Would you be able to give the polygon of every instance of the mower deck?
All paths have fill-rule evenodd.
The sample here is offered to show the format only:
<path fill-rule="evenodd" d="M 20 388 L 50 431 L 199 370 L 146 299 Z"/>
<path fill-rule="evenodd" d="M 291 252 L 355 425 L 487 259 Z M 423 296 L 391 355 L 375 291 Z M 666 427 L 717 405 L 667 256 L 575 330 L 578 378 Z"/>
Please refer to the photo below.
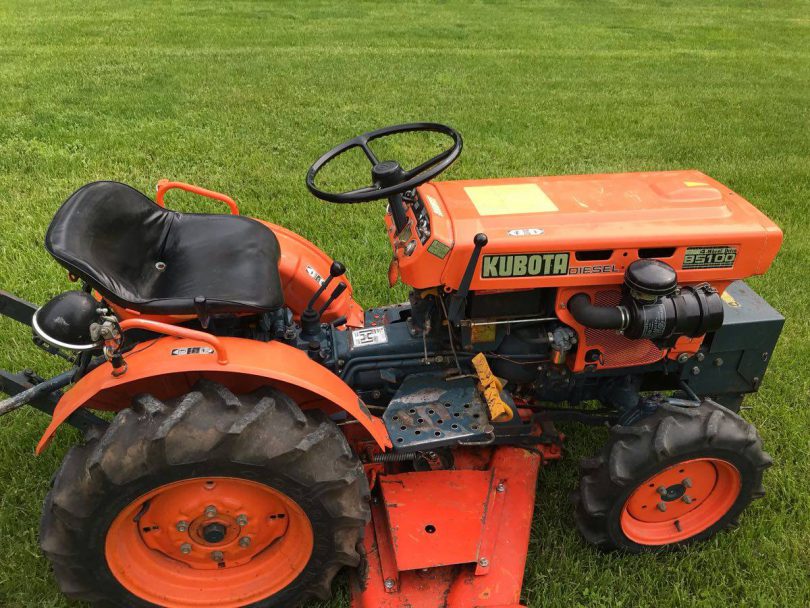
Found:
<path fill-rule="evenodd" d="M 367 568 L 354 575 L 352 583 L 352 608 L 519 608 L 522 582 L 528 547 L 535 497 L 537 475 L 541 465 L 561 458 L 560 445 L 542 444 L 530 449 L 503 446 L 492 449 L 462 449 L 455 452 L 455 470 L 435 470 L 379 476 L 372 504 L 372 520 L 367 527 L 364 542 Z"/>

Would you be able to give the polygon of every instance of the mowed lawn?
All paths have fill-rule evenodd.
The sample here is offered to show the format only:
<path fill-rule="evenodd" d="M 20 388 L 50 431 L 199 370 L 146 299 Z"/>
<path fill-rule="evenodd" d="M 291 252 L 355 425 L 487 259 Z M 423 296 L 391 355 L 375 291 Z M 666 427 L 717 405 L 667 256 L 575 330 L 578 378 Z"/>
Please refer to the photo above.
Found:
<path fill-rule="evenodd" d="M 313 200 L 304 187 L 304 174 L 314 158 L 348 137 L 387 124 L 419 120 L 447 122 L 465 137 L 464 154 L 446 175 L 447 179 L 687 168 L 697 168 L 722 181 L 770 215 L 785 231 L 785 245 L 770 272 L 749 282 L 789 319 L 761 392 L 748 400 L 745 415 L 757 425 L 775 462 L 766 479 L 767 496 L 745 513 L 739 528 L 699 546 L 662 556 L 601 555 L 586 545 L 575 530 L 567 493 L 576 485 L 578 459 L 596 451 L 606 432 L 567 425 L 568 459 L 543 471 L 524 587 L 528 606 L 810 606 L 810 416 L 808 412 L 810 216 L 810 5 L 806 2 L 456 2 L 188 2 L 1 2 L 0 6 L 0 287 L 38 303 L 70 286 L 64 272 L 41 248 L 45 229 L 62 199 L 90 180 L 115 179 L 151 193 L 161 176 L 192 182 L 234 195 L 244 213 L 269 219 L 298 231 L 347 265 L 359 300 L 365 306 L 403 300 L 405 289 L 388 290 L 386 274 L 390 253 L 382 226 L 384 205 L 340 206 Z M 37 547 L 38 512 L 50 478 L 78 434 L 64 429 L 46 455 L 36 458 L 32 449 L 48 421 L 44 415 L 26 409 L 0 420 L 0 606 L 74 606 L 59 594 Z M 27 329 L 0 319 L 0 367 L 58 373 L 61 365 L 33 348 Z M 184 209 L 218 209 L 187 196 L 172 195 L 171 203 Z M 348 605 L 345 578 L 340 577 L 331 607 Z"/>

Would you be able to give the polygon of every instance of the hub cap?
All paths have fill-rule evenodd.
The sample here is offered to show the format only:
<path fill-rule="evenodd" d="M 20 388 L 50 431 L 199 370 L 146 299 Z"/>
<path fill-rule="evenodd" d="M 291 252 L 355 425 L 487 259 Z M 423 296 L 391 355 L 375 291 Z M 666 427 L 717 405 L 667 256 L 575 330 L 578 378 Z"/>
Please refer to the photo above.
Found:
<path fill-rule="evenodd" d="M 741 477 L 737 468 L 727 461 L 713 458 L 701 458 L 682 462 L 663 470 L 648 479 L 633 492 L 625 504 L 621 514 L 621 526 L 624 533 L 630 540 L 643 545 L 659 546 L 683 541 L 704 531 L 721 519 L 735 503 L 741 488 Z"/>
<path fill-rule="evenodd" d="M 265 485 L 242 479 L 210 477 L 184 480 L 162 486 L 144 495 L 121 511 L 109 528 L 105 546 L 107 561 L 111 571 L 121 584 L 135 595 L 152 603 L 180 608 L 216 606 L 229 607 L 243 606 L 271 596 L 289 585 L 305 568 L 312 552 L 314 540 L 311 523 L 299 505 L 286 495 Z"/>

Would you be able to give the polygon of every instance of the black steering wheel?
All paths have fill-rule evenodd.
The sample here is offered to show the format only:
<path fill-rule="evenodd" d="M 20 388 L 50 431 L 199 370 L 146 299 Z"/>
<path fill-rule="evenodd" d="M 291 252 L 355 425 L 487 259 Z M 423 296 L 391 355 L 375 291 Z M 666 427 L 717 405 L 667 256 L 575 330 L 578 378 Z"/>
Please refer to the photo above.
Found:
<path fill-rule="evenodd" d="M 319 158 L 309 169 L 306 179 L 307 188 L 316 197 L 332 203 L 359 203 L 389 198 L 396 220 L 399 210 L 393 208 L 402 206 L 401 197 L 397 196 L 439 175 L 455 161 L 461 152 L 463 143 L 460 134 L 451 127 L 437 123 L 411 123 L 386 127 L 357 136 L 337 146 Z M 379 161 L 369 145 L 373 140 L 392 135 L 407 132 L 430 132 L 444 134 L 453 139 L 452 145 L 439 154 L 409 170 L 404 170 L 397 161 L 389 160 Z M 322 191 L 315 184 L 315 179 L 321 169 L 346 151 L 356 147 L 360 147 L 372 165 L 371 173 L 372 185 L 346 192 L 335 193 Z"/>

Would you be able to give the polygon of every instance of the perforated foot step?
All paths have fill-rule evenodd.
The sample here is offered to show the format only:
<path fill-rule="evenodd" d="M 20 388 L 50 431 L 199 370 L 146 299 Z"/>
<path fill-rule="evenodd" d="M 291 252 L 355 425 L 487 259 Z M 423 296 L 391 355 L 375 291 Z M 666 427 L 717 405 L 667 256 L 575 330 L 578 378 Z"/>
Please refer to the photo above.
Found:
<path fill-rule="evenodd" d="M 417 374 L 406 378 L 384 413 L 383 418 L 396 451 L 415 451 L 468 443 L 478 443 L 490 441 L 493 436 L 493 428 L 489 420 L 485 404 L 477 388 L 475 378 L 462 378 L 450 381 L 437 374 Z"/>

